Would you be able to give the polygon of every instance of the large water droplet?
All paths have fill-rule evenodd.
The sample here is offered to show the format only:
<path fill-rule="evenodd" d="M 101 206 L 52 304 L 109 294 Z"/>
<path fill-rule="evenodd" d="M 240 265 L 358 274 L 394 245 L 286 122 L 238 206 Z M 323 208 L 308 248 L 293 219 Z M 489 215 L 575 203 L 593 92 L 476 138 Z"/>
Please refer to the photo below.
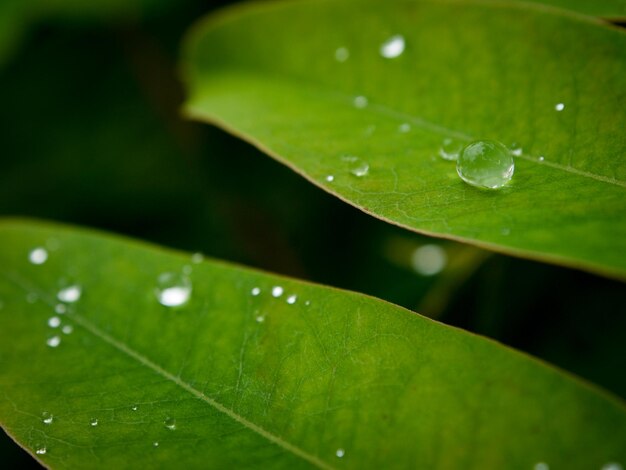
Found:
<path fill-rule="evenodd" d="M 55 316 L 48 318 L 48 326 L 52 328 L 56 328 L 60 326 L 61 322 L 60 318 L 56 316 Z"/>
<path fill-rule="evenodd" d="M 37 445 L 35 451 L 37 455 L 43 455 L 47 453 L 47 449 L 46 446 L 41 445 Z"/>
<path fill-rule="evenodd" d="M 343 458 L 345 455 L 345 450 L 341 448 L 340 448 L 336 450 L 336 453 L 335 453 L 338 458 Z"/>
<path fill-rule="evenodd" d="M 155 292 L 157 298 L 160 304 L 167 307 L 174 307 L 184 305 L 190 298 L 192 287 L 190 280 L 185 276 L 175 273 L 168 272 L 161 274 L 158 278 L 158 287 Z"/>
<path fill-rule="evenodd" d="M 401 35 L 395 35 L 390 38 L 381 45 L 380 50 L 380 54 L 385 58 L 389 59 L 399 57 L 404 52 L 405 48 L 405 38 Z"/>
<path fill-rule="evenodd" d="M 45 424 L 51 424 L 53 421 L 53 415 L 50 413 L 46 411 L 45 410 L 42 414 L 42 422 Z"/>
<path fill-rule="evenodd" d="M 276 286 L 272 288 L 272 296 L 276 298 L 280 297 L 283 295 L 284 291 L 283 287 L 279 286 Z"/>
<path fill-rule="evenodd" d="M 489 189 L 497 189 L 502 187 L 510 181 L 513 175 L 515 166 L 513 157 L 507 148 L 502 144 L 498 142 L 485 140 L 471 143 L 461 152 L 457 161 L 457 172 L 463 181 L 473 186 Z"/>
<path fill-rule="evenodd" d="M 462 142 L 456 140 L 451 138 L 444 138 L 441 146 L 438 153 L 440 157 L 446 160 L 450 161 L 454 161 L 458 159 L 459 155 L 463 148 Z"/>
<path fill-rule="evenodd" d="M 368 99 L 364 96 L 358 96 L 354 98 L 354 106 L 359 109 L 362 109 L 368 106 Z"/>
<path fill-rule="evenodd" d="M 93 418 L 90 420 L 90 424 L 93 428 L 94 427 L 98 426 L 99 423 L 97 418 Z"/>
<path fill-rule="evenodd" d="M 171 417 L 167 417 L 164 421 L 164 426 L 171 430 L 175 430 L 176 428 L 176 421 L 175 419 Z"/>
<path fill-rule="evenodd" d="M 50 347 L 55 348 L 59 346 L 61 342 L 61 337 L 57 335 L 49 338 L 46 342 L 46 344 Z"/>
<path fill-rule="evenodd" d="M 58 300 L 67 303 L 73 303 L 79 300 L 81 296 L 82 292 L 82 288 L 77 285 L 71 285 L 59 291 L 57 295 Z"/>
<path fill-rule="evenodd" d="M 48 253 L 46 249 L 42 247 L 37 247 L 30 251 L 28 258 L 31 263 L 36 265 L 40 265 L 46 262 L 48 258 Z"/>
<path fill-rule="evenodd" d="M 432 276 L 437 274 L 443 270 L 447 263 L 447 255 L 444 249 L 437 245 L 431 244 L 427 244 L 416 249 L 413 253 L 411 259 L 411 263 L 415 271 L 424 276 Z"/>
<path fill-rule="evenodd" d="M 349 51 L 347 48 L 343 47 L 339 47 L 335 52 L 335 58 L 337 61 L 342 63 L 347 61 L 350 55 Z"/>

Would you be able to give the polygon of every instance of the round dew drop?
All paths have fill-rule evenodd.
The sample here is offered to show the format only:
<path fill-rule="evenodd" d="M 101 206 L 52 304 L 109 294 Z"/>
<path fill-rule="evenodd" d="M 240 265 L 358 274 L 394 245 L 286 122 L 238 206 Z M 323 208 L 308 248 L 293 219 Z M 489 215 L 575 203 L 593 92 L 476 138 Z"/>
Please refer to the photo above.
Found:
<path fill-rule="evenodd" d="M 287 303 L 292 305 L 296 303 L 297 299 L 297 295 L 293 294 L 295 295 L 290 295 L 286 300 Z"/>
<path fill-rule="evenodd" d="M 462 143 L 451 138 L 445 138 L 442 142 L 442 144 L 438 152 L 439 156 L 445 160 L 452 161 L 456 161 L 463 148 Z"/>
<path fill-rule="evenodd" d="M 472 186 L 488 189 L 499 189 L 508 183 L 513 177 L 515 164 L 513 157 L 508 149 L 501 143 L 494 141 L 485 140 L 471 143 L 463 149 L 457 161 L 457 172 L 461 179 Z"/>
<path fill-rule="evenodd" d="M 80 286 L 76 285 L 72 285 L 59 291 L 57 295 L 58 300 L 67 303 L 73 303 L 79 300 L 82 294 L 82 290 Z"/>
<path fill-rule="evenodd" d="M 164 426 L 171 430 L 175 430 L 176 428 L 176 421 L 175 419 L 171 417 L 167 417 L 164 421 Z"/>
<path fill-rule="evenodd" d="M 350 55 L 349 51 L 346 47 L 341 47 L 335 50 L 335 57 L 336 61 L 343 63 L 343 62 L 347 61 Z"/>
<path fill-rule="evenodd" d="M 192 286 L 190 280 L 185 276 L 173 273 L 167 272 L 162 274 L 158 278 L 158 286 L 155 292 L 156 298 L 161 305 L 168 307 L 174 307 L 181 306 L 188 302 L 192 291 Z"/>
<path fill-rule="evenodd" d="M 380 53 L 382 57 L 390 59 L 398 57 L 404 53 L 405 47 L 405 38 L 401 35 L 395 35 L 383 43 L 380 48 Z"/>
<path fill-rule="evenodd" d="M 40 265 L 45 263 L 48 258 L 48 253 L 46 249 L 42 247 L 38 247 L 30 251 L 28 258 L 31 263 L 35 265 Z"/>
<path fill-rule="evenodd" d="M 358 96 L 354 98 L 354 106 L 359 109 L 362 109 L 368 106 L 368 99 L 364 96 Z"/>
<path fill-rule="evenodd" d="M 340 448 L 336 450 L 336 456 L 339 458 L 343 458 L 345 454 L 345 450 L 341 448 Z"/>
<path fill-rule="evenodd" d="M 280 297 L 283 295 L 284 291 L 283 287 L 279 286 L 276 286 L 272 288 L 272 296 L 276 298 Z"/>
<path fill-rule="evenodd" d="M 60 318 L 56 316 L 55 316 L 48 318 L 48 326 L 52 328 L 56 328 L 60 326 L 61 322 Z"/>
<path fill-rule="evenodd" d="M 61 342 L 61 337 L 57 335 L 58 336 L 53 336 L 49 338 L 46 342 L 47 345 L 52 348 L 55 348 L 59 346 Z"/>
<path fill-rule="evenodd" d="M 93 418 L 90 420 L 90 424 L 92 427 L 96 427 L 98 424 L 98 420 L 97 418 Z"/>
<path fill-rule="evenodd" d="M 42 422 L 45 424 L 51 424 L 53 421 L 53 416 L 51 413 L 44 411 L 42 414 Z"/>

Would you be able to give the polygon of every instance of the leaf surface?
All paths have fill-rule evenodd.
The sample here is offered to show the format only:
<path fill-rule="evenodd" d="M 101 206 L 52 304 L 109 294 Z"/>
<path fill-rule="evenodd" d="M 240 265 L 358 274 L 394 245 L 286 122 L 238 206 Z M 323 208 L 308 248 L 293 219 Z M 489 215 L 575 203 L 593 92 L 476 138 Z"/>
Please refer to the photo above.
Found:
<path fill-rule="evenodd" d="M 130 468 L 140 461 L 143 467 L 184 468 L 531 468 L 540 461 L 556 468 L 598 468 L 610 461 L 626 462 L 626 412 L 622 403 L 598 390 L 548 366 L 486 339 L 446 326 L 371 297 L 291 280 L 213 261 L 193 262 L 191 256 L 109 236 L 34 222 L 5 221 L 0 224 L 0 423 L 18 442 L 51 468 Z M 157 300 L 158 279 L 163 272 L 187 274 L 192 288 L 189 302 L 177 307 L 164 307 Z M 36 247 L 45 248 L 49 257 L 41 265 L 29 262 Z M 80 297 L 71 303 L 70 286 L 80 286 Z M 278 285 L 284 290 L 279 297 L 272 294 Z"/>
<path fill-rule="evenodd" d="M 411 230 L 470 243 L 497 251 L 586 269 L 619 278 L 626 278 L 626 139 L 626 93 L 623 85 L 626 74 L 626 34 L 597 20 L 531 4 L 463 0 L 423 1 L 396 0 L 389 2 L 324 0 L 257 4 L 235 7 L 198 24 L 188 41 L 184 61 L 189 98 L 186 109 L 189 116 L 218 125 L 251 142 L 319 186 L 368 213 Z M 490 139 L 521 147 L 512 182 L 500 191 L 482 191 L 460 181 L 454 164 L 437 156 L 447 138 L 460 145 L 479 139 Z M 404 38 L 404 52 L 395 58 L 382 57 L 381 46 L 396 35 Z M 353 157 L 370 166 L 366 176 L 354 176 Z"/>
<path fill-rule="evenodd" d="M 587 0 L 528 0 L 532 2 L 544 4 L 578 12 L 588 15 L 600 17 L 612 20 L 621 20 L 626 18 L 626 0 L 595 0 L 591 1 Z"/>

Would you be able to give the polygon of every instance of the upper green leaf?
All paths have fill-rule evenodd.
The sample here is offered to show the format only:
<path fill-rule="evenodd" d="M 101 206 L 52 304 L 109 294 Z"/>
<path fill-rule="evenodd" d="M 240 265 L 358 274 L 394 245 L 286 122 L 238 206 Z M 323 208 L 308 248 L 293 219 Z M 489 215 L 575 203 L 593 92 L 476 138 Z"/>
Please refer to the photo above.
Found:
<path fill-rule="evenodd" d="M 618 20 L 626 18 L 626 0 L 528 0 L 536 3 L 540 3 L 574 11 L 589 15 Z"/>
<path fill-rule="evenodd" d="M 624 84 L 626 73 L 626 34 L 599 21 L 555 9 L 523 3 L 460 0 L 424 1 L 396 0 L 387 2 L 318 0 L 250 5 L 229 10 L 197 25 L 187 44 L 184 63 L 190 97 L 186 108 L 189 115 L 219 125 L 248 140 L 321 187 L 361 209 L 390 222 L 420 232 L 472 243 L 494 250 L 582 268 L 622 278 L 626 277 L 626 122 Z M 461 144 L 477 139 L 490 139 L 521 147 L 512 182 L 502 190 L 489 192 L 470 187 L 458 178 L 454 164 L 437 156 L 446 138 Z M 404 47 L 388 55 L 381 47 L 391 38 L 402 37 Z M 356 177 L 350 158 L 369 165 L 369 175 Z"/>
<path fill-rule="evenodd" d="M 626 409 L 617 400 L 560 372 L 494 342 L 448 327 L 387 303 L 366 296 L 299 282 L 101 235 L 34 223 L 2 222 L 0 229 L 0 423 L 15 439 L 51 468 L 134 468 L 140 462 L 145 468 L 477 468 L 530 469 L 541 461 L 553 468 L 598 468 L 610 461 L 626 462 Z"/>

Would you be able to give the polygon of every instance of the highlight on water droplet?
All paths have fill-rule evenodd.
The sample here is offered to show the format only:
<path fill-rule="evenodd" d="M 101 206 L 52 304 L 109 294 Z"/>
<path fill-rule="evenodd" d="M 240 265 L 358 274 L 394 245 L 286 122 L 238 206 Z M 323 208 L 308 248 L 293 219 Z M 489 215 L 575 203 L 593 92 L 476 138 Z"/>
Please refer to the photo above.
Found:
<path fill-rule="evenodd" d="M 260 295 L 261 291 L 262 290 L 258 287 L 254 287 L 253 289 L 252 287 L 251 294 L 252 296 L 256 296 Z"/>
<path fill-rule="evenodd" d="M 46 411 L 45 410 L 42 414 L 42 422 L 47 425 L 52 423 L 53 421 L 53 415 L 50 413 Z"/>
<path fill-rule="evenodd" d="M 69 303 L 73 303 L 79 300 L 82 294 L 82 288 L 78 285 L 71 285 L 60 290 L 57 294 L 57 298 L 62 302 Z"/>
<path fill-rule="evenodd" d="M 433 244 L 427 244 L 421 246 L 414 250 L 411 257 L 411 265 L 416 272 L 424 276 L 432 276 L 441 272 L 445 267 L 447 263 L 447 255 L 445 250 L 441 246 Z"/>
<path fill-rule="evenodd" d="M 71 334 L 73 331 L 73 327 L 70 325 L 64 325 L 62 328 L 62 332 L 67 335 Z"/>
<path fill-rule="evenodd" d="M 181 306 L 188 302 L 192 291 L 192 286 L 190 281 L 186 276 L 170 272 L 160 274 L 157 280 L 157 287 L 155 290 L 155 294 L 160 304 L 167 307 L 176 307 Z"/>
<path fill-rule="evenodd" d="M 534 465 L 534 470 L 549 470 L 549 466 L 547 463 L 543 462 L 539 462 Z"/>
<path fill-rule="evenodd" d="M 334 55 L 335 55 L 335 60 L 342 63 L 347 61 L 348 60 L 350 55 L 349 50 L 345 47 L 340 47 L 338 48 L 337 48 Z"/>
<path fill-rule="evenodd" d="M 167 417 L 164 421 L 164 423 L 165 427 L 171 430 L 175 430 L 177 426 L 176 424 L 176 420 L 175 419 L 171 417 Z"/>
<path fill-rule="evenodd" d="M 60 326 L 61 322 L 60 318 L 56 316 L 55 316 L 48 318 L 48 326 L 52 328 L 56 328 Z"/>
<path fill-rule="evenodd" d="M 295 295 L 289 295 L 291 296 L 287 297 L 286 302 L 291 305 L 295 304 L 297 300 L 297 295 L 293 294 Z"/>
<path fill-rule="evenodd" d="M 339 458 L 343 458 L 345 454 L 345 450 L 341 448 L 340 448 L 336 450 L 335 455 Z"/>
<path fill-rule="evenodd" d="M 538 159 L 539 162 L 543 162 L 545 161 L 545 157 L 543 156 L 539 156 Z"/>
<path fill-rule="evenodd" d="M 514 143 L 509 147 L 511 152 L 514 156 L 520 156 L 523 154 L 523 150 L 521 146 L 519 145 L 520 144 Z"/>
<path fill-rule="evenodd" d="M 67 309 L 65 304 L 57 304 L 55 307 L 55 313 L 60 314 L 65 314 Z"/>
<path fill-rule="evenodd" d="M 29 252 L 28 258 L 31 263 L 35 265 L 40 265 L 46 262 L 48 258 L 48 253 L 46 249 L 42 247 L 37 247 Z"/>
<path fill-rule="evenodd" d="M 55 348 L 59 346 L 61 342 L 61 337 L 57 335 L 56 335 L 47 339 L 46 344 L 50 347 Z"/>
<path fill-rule="evenodd" d="M 442 158 L 449 161 L 454 161 L 458 159 L 459 155 L 463 149 L 463 143 L 459 141 L 448 137 L 443 139 L 441 146 L 439 150 L 438 155 Z"/>
<path fill-rule="evenodd" d="M 565 108 L 565 104 L 563 103 L 557 103 L 555 106 L 555 110 L 559 112 L 564 110 Z"/>
<path fill-rule="evenodd" d="M 278 298 L 282 296 L 284 292 L 284 291 L 283 287 L 279 286 L 274 286 L 272 289 L 272 296 L 276 298 Z"/>
<path fill-rule="evenodd" d="M 495 141 L 485 140 L 473 142 L 463 149 L 457 161 L 457 172 L 461 179 L 467 183 L 473 186 L 486 189 L 497 189 L 501 188 L 509 182 L 513 177 L 515 165 L 513 157 L 507 148 L 502 144 Z"/>
<path fill-rule="evenodd" d="M 390 59 L 399 57 L 404 52 L 405 48 L 405 38 L 401 35 L 394 35 L 387 40 L 381 45 L 380 50 L 380 54 L 382 57 Z"/>
<path fill-rule="evenodd" d="M 259 323 L 263 323 L 265 320 L 265 315 L 257 315 L 255 318 L 256 322 Z"/>
<path fill-rule="evenodd" d="M 368 99 L 364 96 L 361 95 L 354 98 L 354 106 L 359 109 L 362 109 L 368 106 Z"/>
<path fill-rule="evenodd" d="M 98 425 L 99 422 L 97 418 L 92 418 L 90 421 L 90 425 L 93 427 L 99 426 Z"/>
<path fill-rule="evenodd" d="M 40 445 L 35 446 L 36 449 L 35 452 L 38 455 L 43 455 L 47 453 L 47 449 L 46 446 Z"/>
<path fill-rule="evenodd" d="M 333 182 L 335 178 L 333 175 L 327 175 L 329 176 L 325 176 L 327 177 L 325 178 L 327 182 Z"/>
<path fill-rule="evenodd" d="M 403 133 L 407 133 L 410 132 L 411 128 L 411 125 L 408 123 L 402 123 L 399 127 L 399 132 Z"/>
<path fill-rule="evenodd" d="M 160 442 L 157 441 L 153 442 L 153 446 L 156 447 L 160 446 L 159 445 L 159 443 Z"/>

